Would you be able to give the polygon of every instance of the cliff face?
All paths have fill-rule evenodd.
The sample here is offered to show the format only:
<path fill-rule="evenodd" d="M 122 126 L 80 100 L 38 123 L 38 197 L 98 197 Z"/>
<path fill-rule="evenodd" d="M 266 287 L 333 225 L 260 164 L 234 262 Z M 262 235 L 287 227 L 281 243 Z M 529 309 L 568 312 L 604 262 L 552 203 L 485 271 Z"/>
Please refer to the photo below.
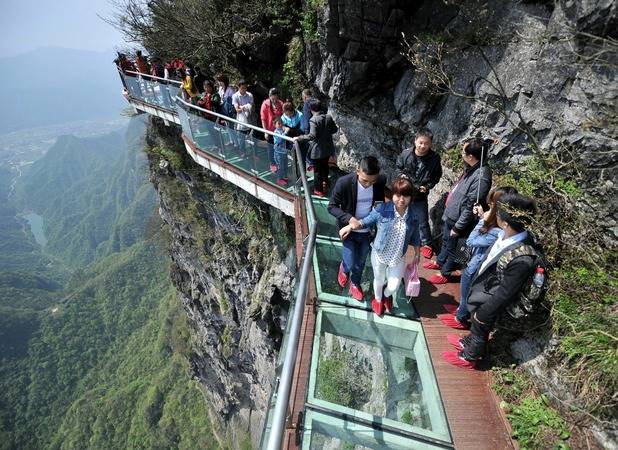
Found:
<path fill-rule="evenodd" d="M 209 174 L 187 158 L 177 136 L 164 136 L 175 131 L 155 125 L 150 131 L 150 142 L 156 146 L 150 150 L 151 179 L 158 193 L 160 214 L 170 231 L 169 248 L 171 259 L 171 276 L 193 329 L 191 362 L 195 375 L 204 386 L 205 395 L 214 420 L 221 428 L 218 432 L 221 443 L 230 443 L 235 447 L 250 435 L 254 445 L 258 442 L 274 376 L 275 364 L 291 295 L 295 257 L 293 246 L 293 229 L 288 218 L 274 209 L 268 209 L 257 200 L 221 182 L 216 175 Z"/>
<path fill-rule="evenodd" d="M 610 0 L 563 1 L 523 1 L 507 0 L 484 2 L 479 0 L 441 1 L 383 1 L 327 0 L 318 15 L 320 40 L 308 44 L 306 73 L 323 95 L 331 99 L 329 110 L 341 128 L 339 165 L 350 170 L 358 158 L 365 154 L 378 154 L 384 167 L 390 170 L 402 148 L 412 144 L 414 130 L 427 126 L 434 134 L 436 148 L 451 148 L 464 138 L 477 135 L 490 136 L 501 141 L 491 149 L 493 160 L 518 165 L 533 146 L 573 161 L 584 168 L 583 187 L 589 195 L 608 199 L 602 210 L 595 211 L 609 236 L 618 236 L 616 216 L 618 194 L 616 102 L 618 95 L 615 78 L 617 59 L 615 41 L 618 18 L 616 3 Z M 415 66 L 404 55 L 408 50 L 402 39 L 403 32 L 412 46 L 412 56 L 419 64 Z"/>

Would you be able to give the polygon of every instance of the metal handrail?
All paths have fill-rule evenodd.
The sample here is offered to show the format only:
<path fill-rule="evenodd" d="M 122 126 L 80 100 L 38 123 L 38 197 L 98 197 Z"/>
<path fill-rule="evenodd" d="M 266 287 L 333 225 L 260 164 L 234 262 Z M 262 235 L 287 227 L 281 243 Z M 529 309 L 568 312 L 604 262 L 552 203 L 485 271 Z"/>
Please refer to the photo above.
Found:
<path fill-rule="evenodd" d="M 280 450 L 282 443 L 295 364 L 300 334 L 308 284 L 311 271 L 313 255 L 317 234 L 317 222 L 313 203 L 309 201 L 307 211 L 311 225 L 308 238 L 303 257 L 298 290 L 290 324 L 290 330 L 286 347 L 283 365 L 279 381 L 275 406 L 272 416 L 272 423 L 267 444 L 267 450 Z M 303 160 L 299 145 L 295 142 L 295 153 L 305 195 L 310 195 L 308 183 L 303 165 Z"/>
<path fill-rule="evenodd" d="M 287 141 L 293 143 L 297 141 L 293 140 L 295 139 L 288 136 L 275 133 L 257 126 L 250 124 L 241 122 L 228 116 L 209 110 L 202 108 L 192 104 L 177 96 L 175 99 L 177 101 L 192 109 L 206 113 L 217 117 L 223 120 L 238 124 L 242 126 L 247 127 L 259 132 L 268 134 L 273 136 L 277 136 Z"/>
<path fill-rule="evenodd" d="M 128 74 L 134 74 L 141 77 L 147 78 L 164 81 L 164 82 L 174 84 L 182 85 L 182 82 L 175 80 L 168 79 L 155 76 L 139 72 L 133 71 L 128 71 L 128 70 L 123 72 L 123 73 Z"/>

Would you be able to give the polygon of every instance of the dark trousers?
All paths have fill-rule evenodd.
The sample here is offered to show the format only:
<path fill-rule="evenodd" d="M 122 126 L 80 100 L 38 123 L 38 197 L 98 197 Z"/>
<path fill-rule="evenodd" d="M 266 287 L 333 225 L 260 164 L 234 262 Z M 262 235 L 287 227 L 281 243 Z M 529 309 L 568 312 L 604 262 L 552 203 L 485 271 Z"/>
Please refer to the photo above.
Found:
<path fill-rule="evenodd" d="M 449 276 L 455 268 L 456 264 L 454 260 L 455 256 L 455 252 L 458 236 L 450 236 L 450 232 L 455 224 L 445 220 L 443 225 L 442 234 L 442 243 L 441 250 L 437 258 L 437 262 L 441 267 L 440 272 L 445 276 Z"/>
<path fill-rule="evenodd" d="M 470 335 L 464 338 L 464 350 L 461 355 L 466 359 L 475 360 L 485 356 L 489 335 L 494 328 L 497 320 L 502 315 L 506 308 L 512 301 L 512 299 L 506 299 L 496 304 L 492 303 L 491 305 L 493 312 L 488 313 L 487 309 L 482 306 L 475 310 L 471 310 L 471 317 L 470 322 L 471 324 Z"/>
<path fill-rule="evenodd" d="M 431 240 L 431 234 L 429 222 L 429 217 L 428 200 L 426 196 L 424 196 L 415 200 L 415 204 L 419 206 L 418 210 L 420 214 L 419 220 L 421 245 L 427 245 Z"/>
<path fill-rule="evenodd" d="M 316 190 L 325 193 L 328 182 L 329 167 L 328 164 L 329 158 L 324 158 L 320 159 L 313 159 L 314 167 L 314 190 Z"/>

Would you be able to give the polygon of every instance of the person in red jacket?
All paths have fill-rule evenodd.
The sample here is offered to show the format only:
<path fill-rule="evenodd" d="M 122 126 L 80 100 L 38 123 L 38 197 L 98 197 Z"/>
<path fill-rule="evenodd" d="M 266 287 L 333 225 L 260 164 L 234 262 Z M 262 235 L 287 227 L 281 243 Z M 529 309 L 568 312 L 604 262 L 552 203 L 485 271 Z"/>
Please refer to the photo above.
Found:
<path fill-rule="evenodd" d="M 265 129 L 274 133 L 275 127 L 275 119 L 281 117 L 283 113 L 283 103 L 279 98 L 279 91 L 275 88 L 271 88 L 269 92 L 269 96 L 262 104 L 260 110 L 260 115 L 262 126 Z M 275 160 L 274 149 L 273 145 L 268 145 L 268 154 L 271 172 L 275 173 L 277 170 L 277 166 Z M 272 144 L 273 138 L 271 134 L 264 133 L 264 137 L 266 141 Z"/>

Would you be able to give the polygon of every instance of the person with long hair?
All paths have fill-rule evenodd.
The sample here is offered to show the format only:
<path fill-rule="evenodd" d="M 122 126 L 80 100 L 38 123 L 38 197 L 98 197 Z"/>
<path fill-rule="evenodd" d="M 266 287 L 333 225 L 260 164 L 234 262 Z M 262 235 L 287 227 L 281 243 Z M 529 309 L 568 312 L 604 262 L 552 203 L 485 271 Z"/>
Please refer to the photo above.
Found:
<path fill-rule="evenodd" d="M 392 201 L 377 205 L 368 216 L 360 220 L 357 224 L 351 223 L 340 230 L 340 236 L 343 240 L 356 228 L 366 228 L 377 224 L 377 234 L 372 244 L 371 261 L 374 275 L 373 286 L 374 295 L 371 303 L 372 309 L 377 316 L 382 316 L 385 311 L 390 313 L 393 306 L 393 296 L 398 290 L 405 268 L 405 256 L 409 245 L 414 246 L 414 263 L 418 264 L 420 257 L 420 221 L 419 206 L 412 202 L 418 191 L 406 176 L 401 176 L 394 181 L 390 190 L 392 195 Z"/>
<path fill-rule="evenodd" d="M 467 329 L 471 326 L 469 322 L 470 316 L 467 306 L 467 301 L 471 280 L 491 246 L 495 243 L 501 230 L 497 223 L 497 204 L 501 197 L 506 194 L 514 194 L 518 192 L 515 188 L 509 186 L 505 187 L 499 187 L 491 190 L 487 198 L 488 210 L 484 211 L 481 205 L 474 206 L 474 211 L 480 219 L 474 229 L 470 234 L 466 242 L 467 247 L 470 249 L 470 259 L 465 269 L 463 270 L 460 283 L 460 300 L 459 305 L 455 314 L 444 314 L 437 316 L 444 324 L 452 328 L 459 329 Z"/>

